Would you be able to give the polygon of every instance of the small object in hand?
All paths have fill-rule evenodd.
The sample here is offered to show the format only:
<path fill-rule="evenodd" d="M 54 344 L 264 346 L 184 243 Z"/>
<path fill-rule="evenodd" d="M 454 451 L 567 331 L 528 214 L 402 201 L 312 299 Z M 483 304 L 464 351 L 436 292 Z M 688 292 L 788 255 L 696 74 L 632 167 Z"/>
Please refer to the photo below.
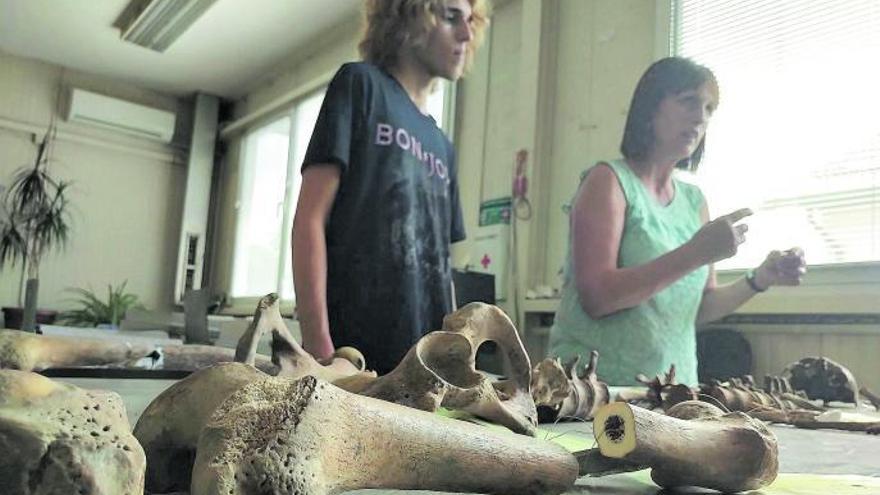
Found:
<path fill-rule="evenodd" d="M 804 251 L 800 248 L 795 247 L 783 252 L 776 264 L 776 269 L 784 274 L 791 276 L 799 276 L 806 273 L 806 263 L 804 257 Z"/>

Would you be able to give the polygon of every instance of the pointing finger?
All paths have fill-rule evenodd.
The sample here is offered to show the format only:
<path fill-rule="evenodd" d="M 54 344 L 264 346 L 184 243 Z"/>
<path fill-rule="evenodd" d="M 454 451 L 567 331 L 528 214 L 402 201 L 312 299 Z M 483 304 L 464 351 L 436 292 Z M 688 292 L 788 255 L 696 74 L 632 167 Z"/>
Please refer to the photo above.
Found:
<path fill-rule="evenodd" d="M 749 208 L 744 208 L 737 210 L 724 216 L 730 223 L 734 223 L 738 222 L 744 218 L 753 214 L 752 210 Z"/>

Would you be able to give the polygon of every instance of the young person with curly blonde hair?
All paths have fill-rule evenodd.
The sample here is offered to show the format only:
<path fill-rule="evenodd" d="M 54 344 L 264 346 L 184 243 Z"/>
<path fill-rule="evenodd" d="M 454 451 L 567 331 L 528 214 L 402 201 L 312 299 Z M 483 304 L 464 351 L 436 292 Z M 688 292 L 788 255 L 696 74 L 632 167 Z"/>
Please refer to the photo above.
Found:
<path fill-rule="evenodd" d="M 303 181 L 292 236 L 293 265 L 298 313 L 305 349 L 318 358 L 329 358 L 336 346 L 355 346 L 364 353 L 368 367 L 383 374 L 393 369 L 406 352 L 424 333 L 441 328 L 442 317 L 454 309 L 449 246 L 464 237 L 453 145 L 427 113 L 428 96 L 440 79 L 457 80 L 470 65 L 488 20 L 488 6 L 485 0 L 369 0 L 365 2 L 365 32 L 359 47 L 363 62 L 344 64 L 331 81 L 302 167 Z"/>

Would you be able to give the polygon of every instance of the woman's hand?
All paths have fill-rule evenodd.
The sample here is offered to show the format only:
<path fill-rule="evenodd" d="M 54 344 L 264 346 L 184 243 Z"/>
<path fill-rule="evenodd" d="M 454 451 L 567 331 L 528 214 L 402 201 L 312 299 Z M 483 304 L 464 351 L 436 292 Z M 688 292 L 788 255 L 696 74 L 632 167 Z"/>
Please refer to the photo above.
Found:
<path fill-rule="evenodd" d="M 736 223 L 753 213 L 750 209 L 744 208 L 719 217 L 705 224 L 694 236 L 689 242 L 703 264 L 713 263 L 720 260 L 728 258 L 736 254 L 738 246 L 745 241 L 745 234 L 748 229 L 748 225 Z"/>
<path fill-rule="evenodd" d="M 806 264 L 803 249 L 796 247 L 783 252 L 775 251 L 770 252 L 765 260 L 755 271 L 755 283 L 762 288 L 768 288 L 775 285 L 793 286 L 800 285 L 802 276 L 806 273 Z"/>

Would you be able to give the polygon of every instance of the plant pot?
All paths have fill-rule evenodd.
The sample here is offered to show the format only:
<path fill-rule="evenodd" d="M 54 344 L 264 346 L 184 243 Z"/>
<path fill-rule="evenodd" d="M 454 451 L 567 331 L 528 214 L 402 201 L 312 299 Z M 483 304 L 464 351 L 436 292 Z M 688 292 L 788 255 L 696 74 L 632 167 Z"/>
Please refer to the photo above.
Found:
<path fill-rule="evenodd" d="M 4 328 L 13 329 L 21 329 L 23 319 L 24 309 L 19 307 L 3 307 L 2 309 L 4 317 Z M 57 317 L 58 312 L 53 310 L 37 310 L 36 321 L 39 324 L 53 324 Z"/>

